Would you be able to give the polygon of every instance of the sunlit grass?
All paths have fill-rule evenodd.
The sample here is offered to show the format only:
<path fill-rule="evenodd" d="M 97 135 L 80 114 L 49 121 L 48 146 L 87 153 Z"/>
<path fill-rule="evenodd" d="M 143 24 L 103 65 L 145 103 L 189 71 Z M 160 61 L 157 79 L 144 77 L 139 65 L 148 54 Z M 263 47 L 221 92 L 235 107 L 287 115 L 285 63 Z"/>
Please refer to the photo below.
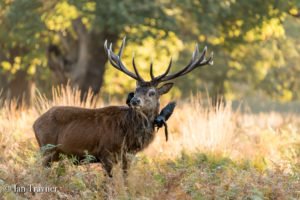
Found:
<path fill-rule="evenodd" d="M 71 164 L 71 160 L 64 158 L 49 169 L 45 169 L 41 165 L 39 150 L 32 129 L 33 121 L 43 112 L 55 105 L 63 105 L 80 106 L 89 108 L 100 107 L 106 105 L 99 99 L 91 100 L 92 96 L 88 94 L 89 103 L 83 103 L 79 102 L 80 92 L 68 89 L 53 89 L 53 99 L 49 100 L 41 95 L 36 96 L 34 105 L 30 107 L 22 107 L 17 110 L 14 102 L 4 102 L 0 110 L 0 195 L 7 199 L 13 199 L 20 197 L 40 199 L 41 198 L 84 199 L 102 199 L 106 197 L 110 199 L 210 199 L 214 198 L 225 199 L 247 198 L 252 199 L 270 199 L 274 198 L 285 199 L 300 199 L 300 117 L 292 114 L 282 114 L 273 112 L 260 114 L 242 113 L 232 110 L 230 103 L 222 104 L 216 108 L 204 101 L 206 99 L 197 96 L 188 101 L 179 101 L 174 113 L 168 123 L 170 133 L 168 142 L 165 141 L 163 130 L 159 130 L 154 141 L 150 147 L 133 158 L 128 177 L 124 179 L 120 166 L 115 166 L 113 179 L 105 178 L 100 164 L 92 164 L 77 166 Z M 16 193 L 3 191 L 4 185 L 21 185 L 48 186 L 58 186 L 58 192 L 52 193 Z M 123 102 L 113 104 L 125 104 Z"/>

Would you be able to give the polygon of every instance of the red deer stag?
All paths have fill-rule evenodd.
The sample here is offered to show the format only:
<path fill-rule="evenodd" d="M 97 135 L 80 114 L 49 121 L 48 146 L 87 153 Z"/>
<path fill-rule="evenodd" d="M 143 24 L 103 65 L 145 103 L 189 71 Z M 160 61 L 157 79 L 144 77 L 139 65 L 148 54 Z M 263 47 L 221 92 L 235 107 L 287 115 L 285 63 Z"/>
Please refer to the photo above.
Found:
<path fill-rule="evenodd" d="M 107 47 L 107 40 L 104 45 L 109 61 L 113 67 L 129 76 L 137 81 L 137 85 L 133 96 L 130 102 L 131 107 L 125 106 L 111 106 L 95 109 L 88 109 L 75 107 L 61 106 L 51 108 L 37 119 L 33 126 L 36 138 L 40 147 L 50 144 L 56 146 L 44 153 L 44 157 L 43 164 L 48 167 L 52 161 L 58 161 L 60 153 L 76 156 L 81 161 L 87 152 L 95 157 L 95 162 L 100 162 L 110 177 L 112 165 L 117 162 L 117 158 L 122 158 L 122 166 L 125 173 L 127 169 L 127 164 L 126 153 L 130 153 L 134 154 L 142 150 L 150 144 L 153 140 L 155 135 L 154 122 L 155 118 L 159 113 L 159 100 L 160 96 L 168 92 L 174 83 L 166 83 L 159 87 L 158 85 L 184 75 L 190 72 L 194 69 L 208 64 L 212 64 L 212 55 L 207 59 L 205 56 L 207 50 L 206 46 L 200 56 L 197 46 L 188 65 L 176 73 L 169 74 L 172 63 L 171 58 L 169 65 L 164 73 L 155 77 L 153 73 L 153 67 L 151 62 L 150 69 L 151 81 L 145 81 L 140 75 L 135 64 L 134 56 L 132 61 L 134 73 L 128 70 L 122 62 L 121 58 L 125 43 L 125 37 L 120 48 L 118 55 L 114 54 L 112 50 L 112 44 Z"/>

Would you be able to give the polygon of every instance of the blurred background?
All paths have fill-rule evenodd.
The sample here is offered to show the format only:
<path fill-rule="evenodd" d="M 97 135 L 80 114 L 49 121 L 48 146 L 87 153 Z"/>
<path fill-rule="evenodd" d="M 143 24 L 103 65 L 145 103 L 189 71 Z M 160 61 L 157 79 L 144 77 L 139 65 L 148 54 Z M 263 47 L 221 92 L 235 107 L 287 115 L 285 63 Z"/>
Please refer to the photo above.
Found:
<path fill-rule="evenodd" d="M 300 0 L 121 0 L 0 0 L 0 199 L 300 199 L 300 77 Z M 41 167 L 42 159 L 32 128 L 34 121 L 49 108 L 59 105 L 80 106 L 88 108 L 101 107 L 114 104 L 125 105 L 127 94 L 135 89 L 135 81 L 111 66 L 104 51 L 104 41 L 112 42 L 114 52 L 118 52 L 124 35 L 127 39 L 122 60 L 131 71 L 133 53 L 138 68 L 144 78 L 149 80 L 149 66 L 153 59 L 155 76 L 161 74 L 167 67 L 172 56 L 174 72 L 189 64 L 196 42 L 200 51 L 207 45 L 209 54 L 214 51 L 214 65 L 198 69 L 176 80 L 175 87 L 161 99 L 163 107 L 170 99 L 178 101 L 176 110 L 168 122 L 169 132 L 169 142 L 165 141 L 163 129 L 159 130 L 152 144 L 134 158 L 127 179 L 122 176 L 121 166 L 114 167 L 114 178 L 107 180 L 99 170 L 100 165 L 74 166 L 67 158 L 47 169 Z M 14 186 L 57 186 L 58 192 L 16 193 L 5 189 Z M 226 103 L 216 107 L 219 98 Z"/>
<path fill-rule="evenodd" d="M 207 94 L 215 101 L 217 95 L 225 100 L 236 101 L 244 100 L 257 105 L 264 103 L 269 106 L 274 104 L 265 102 L 274 102 L 278 105 L 299 101 L 300 95 L 300 42 L 299 36 L 300 28 L 300 0 L 253 0 L 249 1 L 225 0 L 158 0 L 152 1 L 142 0 L 138 1 L 128 0 L 121 1 L 115 0 L 55 0 L 51 1 L 33 0 L 0 0 L 0 87 L 2 97 L 10 99 L 16 98 L 19 103 L 30 104 L 36 91 L 51 96 L 51 90 L 53 86 L 69 84 L 73 87 L 81 90 L 83 96 L 89 90 L 105 99 L 124 99 L 127 93 L 134 89 L 135 82 L 108 64 L 103 45 L 106 39 L 113 44 L 114 51 L 118 51 L 123 37 L 127 36 L 127 44 L 124 51 L 123 60 L 127 67 L 132 69 L 131 60 L 134 52 L 137 64 L 143 76 L 149 78 L 149 66 L 152 59 L 154 63 L 154 69 L 156 76 L 165 70 L 172 55 L 173 61 L 173 70 L 177 70 L 188 64 L 196 43 L 198 43 L 200 52 L 207 45 L 209 53 L 214 52 L 214 65 L 198 69 L 186 76 L 177 80 L 169 98 L 180 98 L 184 99 L 195 93 Z M 296 110 L 293 103 L 290 110 Z"/>

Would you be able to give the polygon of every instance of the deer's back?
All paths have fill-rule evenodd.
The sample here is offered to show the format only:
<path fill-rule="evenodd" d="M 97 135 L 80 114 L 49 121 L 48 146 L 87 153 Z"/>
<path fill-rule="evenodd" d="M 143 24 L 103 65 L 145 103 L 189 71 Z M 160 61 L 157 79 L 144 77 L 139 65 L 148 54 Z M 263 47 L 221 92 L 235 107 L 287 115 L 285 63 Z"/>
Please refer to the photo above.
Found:
<path fill-rule="evenodd" d="M 86 149 L 90 154 L 94 155 L 104 154 L 108 152 L 115 152 L 120 150 L 122 145 L 127 141 L 131 142 L 136 140 L 135 136 L 144 134 L 145 119 L 138 119 L 142 117 L 130 108 L 121 106 L 109 106 L 104 108 L 94 109 L 89 109 L 73 107 L 54 107 L 50 109 L 36 120 L 34 127 L 35 133 L 40 146 L 43 146 L 49 144 L 59 145 L 58 148 L 62 153 L 71 154 L 82 155 Z M 146 133 L 148 138 L 144 140 L 149 140 L 151 129 Z M 135 149 L 136 144 L 133 144 Z"/>

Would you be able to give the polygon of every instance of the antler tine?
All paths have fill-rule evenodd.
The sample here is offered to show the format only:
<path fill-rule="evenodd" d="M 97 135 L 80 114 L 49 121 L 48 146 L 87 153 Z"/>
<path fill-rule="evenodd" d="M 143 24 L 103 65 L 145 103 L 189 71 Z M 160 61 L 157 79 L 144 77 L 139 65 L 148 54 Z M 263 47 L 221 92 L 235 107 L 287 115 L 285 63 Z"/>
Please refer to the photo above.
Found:
<path fill-rule="evenodd" d="M 119 51 L 118 54 L 119 55 L 114 54 L 112 50 L 112 44 L 111 42 L 108 49 L 107 43 L 107 39 L 104 44 L 104 48 L 107 54 L 108 54 L 108 58 L 112 66 L 121 71 L 132 78 L 138 81 L 144 81 L 140 76 L 129 71 L 124 65 L 121 60 L 121 55 L 122 57 L 123 50 L 125 46 L 125 42 L 126 38 L 124 37 Z"/>
<path fill-rule="evenodd" d="M 150 68 L 150 72 L 151 80 L 153 81 L 155 78 L 153 71 L 153 61 L 151 58 Z"/>
<path fill-rule="evenodd" d="M 112 50 L 112 43 L 110 43 L 108 50 L 107 48 L 108 56 L 109 60 L 112 65 L 117 69 L 125 73 L 123 68 L 124 68 L 118 57 L 118 56 L 115 55 Z M 125 70 L 126 72 L 126 69 Z"/>
<path fill-rule="evenodd" d="M 199 50 L 198 45 L 196 42 L 195 48 L 194 52 L 193 50 L 192 58 L 190 62 L 185 68 L 174 74 L 171 76 L 176 76 L 185 71 L 191 66 L 191 64 L 195 62 L 196 56 L 197 58 L 199 54 Z M 163 82 L 165 77 L 166 77 L 170 70 L 172 63 L 172 59 L 171 57 L 170 63 L 165 73 L 157 77 L 156 80 L 158 83 L 161 79 Z"/>
<path fill-rule="evenodd" d="M 209 59 L 209 65 L 213 65 L 214 64 L 213 57 L 214 57 L 214 53 L 212 51 Z"/>
<path fill-rule="evenodd" d="M 133 53 L 132 63 L 136 76 L 142 81 L 144 81 L 142 77 L 141 77 L 135 64 L 134 54 Z"/>
<path fill-rule="evenodd" d="M 125 36 L 122 41 L 122 42 L 118 55 L 120 59 L 123 53 L 123 51 L 126 41 L 126 36 Z"/>
<path fill-rule="evenodd" d="M 200 62 L 204 60 L 205 58 L 205 57 L 207 50 L 207 46 L 205 46 L 200 57 L 198 61 L 200 61 Z"/>
<path fill-rule="evenodd" d="M 207 60 L 205 58 L 204 60 L 204 55 L 202 61 L 201 58 L 197 61 L 196 66 L 189 69 L 182 73 L 180 76 L 184 75 L 188 73 L 194 69 L 198 67 L 201 67 L 207 65 L 213 65 L 213 59 L 212 61 L 213 57 L 213 51 L 210 56 Z"/>
<path fill-rule="evenodd" d="M 192 55 L 192 58 L 189 64 L 181 70 L 175 73 L 164 77 L 160 79 L 160 82 L 163 82 L 168 81 L 186 74 L 190 72 L 196 68 L 199 67 L 209 64 L 210 65 L 214 64 L 213 63 L 212 61 L 213 57 L 213 53 L 206 61 L 205 56 L 207 51 L 207 47 L 205 46 L 202 52 L 200 57 L 197 59 L 198 55 L 199 57 L 199 51 L 198 46 L 196 43 L 196 47 Z"/>
<path fill-rule="evenodd" d="M 111 52 L 107 46 L 107 39 L 104 44 L 104 48 L 108 56 L 108 58 L 110 62 L 116 69 L 121 70 L 118 65 L 117 65 L 115 61 L 112 57 Z"/>
<path fill-rule="evenodd" d="M 107 40 L 105 40 L 104 45 L 104 49 L 107 54 Z"/>
<path fill-rule="evenodd" d="M 171 56 L 169 64 L 166 70 L 163 74 L 156 77 L 151 81 L 158 83 L 159 83 L 160 79 L 161 80 L 169 73 L 172 66 L 172 58 Z"/>
<path fill-rule="evenodd" d="M 198 45 L 196 42 L 195 49 L 192 55 L 192 59 L 193 61 L 198 57 L 199 53 L 199 50 Z"/>
<path fill-rule="evenodd" d="M 209 56 L 208 60 L 205 60 L 205 56 L 207 51 L 207 46 L 205 46 L 203 50 L 199 59 L 198 60 L 192 59 L 190 63 L 184 72 L 183 71 L 181 75 L 180 73 L 180 76 L 188 73 L 194 69 L 194 68 L 206 65 L 207 64 L 209 64 L 209 62 L 206 62 L 208 61 L 212 58 L 210 57 Z M 193 54 L 194 56 L 194 53 L 199 54 L 199 50 L 197 49 L 196 48 Z M 199 45 L 195 46 L 198 47 L 198 46 Z"/>

